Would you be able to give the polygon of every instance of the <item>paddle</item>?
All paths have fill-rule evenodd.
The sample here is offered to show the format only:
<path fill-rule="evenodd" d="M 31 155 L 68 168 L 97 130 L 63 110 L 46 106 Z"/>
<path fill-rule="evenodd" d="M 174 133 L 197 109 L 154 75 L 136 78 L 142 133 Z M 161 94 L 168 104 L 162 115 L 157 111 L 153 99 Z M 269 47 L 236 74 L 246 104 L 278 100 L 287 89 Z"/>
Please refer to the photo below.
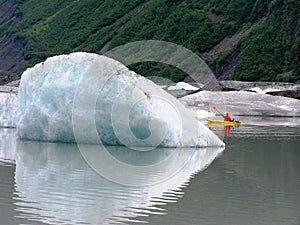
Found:
<path fill-rule="evenodd" d="M 218 112 L 225 120 L 226 116 L 220 112 L 219 111 L 217 107 L 215 106 L 212 108 L 217 112 Z"/>

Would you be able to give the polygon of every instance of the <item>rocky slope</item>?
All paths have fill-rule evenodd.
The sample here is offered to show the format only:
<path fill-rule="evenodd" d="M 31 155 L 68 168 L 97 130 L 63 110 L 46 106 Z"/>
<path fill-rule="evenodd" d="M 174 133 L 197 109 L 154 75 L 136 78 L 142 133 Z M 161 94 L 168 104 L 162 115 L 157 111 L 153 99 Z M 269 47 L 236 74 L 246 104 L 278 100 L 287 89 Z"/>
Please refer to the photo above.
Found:
<path fill-rule="evenodd" d="M 0 0 L 0 85 L 18 78 L 25 68 L 33 65 L 44 60 L 50 56 L 79 51 L 102 53 L 117 46 L 133 41 L 154 39 L 169 41 L 186 47 L 205 59 L 220 80 L 230 78 L 249 81 L 295 81 L 300 79 L 300 41 L 299 34 L 300 2 L 296 0 L 249 1 L 241 0 L 212 0 L 208 2 L 204 0 L 191 1 L 187 0 L 170 1 L 166 0 L 134 0 L 112 1 L 84 0 L 80 1 L 66 0 L 67 1 L 54 0 L 50 2 L 35 0 Z M 145 76 L 154 74 L 167 77 L 177 81 L 182 80 L 186 74 L 178 75 L 178 71 L 156 64 L 135 65 L 131 68 Z"/>

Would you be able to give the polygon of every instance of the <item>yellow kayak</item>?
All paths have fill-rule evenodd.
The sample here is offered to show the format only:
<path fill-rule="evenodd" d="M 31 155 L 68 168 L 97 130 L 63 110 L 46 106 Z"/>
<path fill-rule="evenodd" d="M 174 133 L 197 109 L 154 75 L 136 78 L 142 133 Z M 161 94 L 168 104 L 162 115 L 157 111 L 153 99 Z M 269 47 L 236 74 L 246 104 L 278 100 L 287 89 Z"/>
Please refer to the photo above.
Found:
<path fill-rule="evenodd" d="M 233 122 L 221 120 L 215 120 L 209 119 L 207 120 L 208 124 L 208 125 L 212 125 L 223 126 L 240 126 L 241 124 L 241 122 L 237 121 L 231 121 Z"/>

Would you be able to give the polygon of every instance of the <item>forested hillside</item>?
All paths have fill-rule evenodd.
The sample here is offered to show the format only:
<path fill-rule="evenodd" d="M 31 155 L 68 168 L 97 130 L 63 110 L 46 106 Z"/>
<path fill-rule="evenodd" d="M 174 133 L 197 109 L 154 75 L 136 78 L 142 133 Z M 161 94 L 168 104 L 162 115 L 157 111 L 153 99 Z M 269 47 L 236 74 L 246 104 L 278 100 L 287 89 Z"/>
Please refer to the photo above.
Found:
<path fill-rule="evenodd" d="M 102 53 L 117 46 L 133 41 L 154 39 L 169 41 L 183 46 L 191 50 L 203 58 L 213 70 L 219 79 L 233 79 L 251 81 L 287 81 L 294 82 L 300 79 L 300 38 L 299 34 L 300 20 L 300 1 L 295 0 L 153 0 L 21 0 L 0 0 L 0 74 L 2 78 L 2 83 L 10 79 L 16 79 L 22 72 L 26 68 L 44 60 L 50 56 L 78 51 Z M 142 63 L 130 67 L 145 76 L 152 75 L 166 76 L 176 81 L 183 79 L 185 74 L 168 66 L 155 63 Z"/>

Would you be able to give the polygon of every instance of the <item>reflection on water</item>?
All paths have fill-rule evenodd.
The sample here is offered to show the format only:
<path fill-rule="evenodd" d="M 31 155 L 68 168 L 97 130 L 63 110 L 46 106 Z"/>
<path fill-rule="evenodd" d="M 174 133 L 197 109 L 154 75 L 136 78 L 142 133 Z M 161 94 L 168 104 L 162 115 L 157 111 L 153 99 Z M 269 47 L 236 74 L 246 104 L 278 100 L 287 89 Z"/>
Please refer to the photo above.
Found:
<path fill-rule="evenodd" d="M 238 129 L 234 129 L 228 138 L 225 139 L 226 149 L 220 158 L 214 162 L 208 169 L 196 175 L 187 186 L 182 189 L 184 196 L 175 203 L 168 204 L 161 207 L 168 213 L 161 217 L 151 215 L 145 220 L 150 224 L 206 224 L 210 225 L 229 224 L 247 225 L 251 224 L 270 225 L 296 225 L 300 224 L 300 147 L 300 127 L 287 127 L 283 126 L 273 127 L 242 126 Z"/>
<path fill-rule="evenodd" d="M 15 168 L 15 176 L 12 184 L 12 175 L 3 174 L 3 178 L 8 181 L 4 188 L 9 192 L 0 197 L 11 201 L 0 207 L 15 209 L 13 211 L 9 211 L 5 217 L 1 215 L 0 219 L 10 225 L 13 219 L 28 220 L 35 223 L 58 224 L 104 224 L 134 221 L 137 216 L 153 214 L 165 214 L 160 206 L 175 201 L 183 195 L 181 189 L 189 180 L 191 176 L 198 171 L 206 168 L 224 149 L 220 148 L 180 149 L 160 149 L 148 152 L 137 152 L 121 147 L 109 147 L 108 152 L 119 161 L 136 169 L 129 171 L 111 167 L 110 163 L 102 160 L 96 162 L 107 163 L 112 177 L 118 177 L 127 181 L 128 186 L 107 179 L 100 175 L 87 164 L 76 145 L 35 142 L 15 141 L 15 130 L 1 130 L 2 139 L 1 140 L 0 157 L 3 165 L 14 162 L 11 168 Z M 103 156 L 100 150 L 91 145 L 91 152 L 89 156 L 94 158 Z M 142 180 L 140 170 L 144 176 Z M 138 180 L 141 185 L 136 185 Z M 178 163 L 183 166 L 178 167 Z M 131 181 L 134 185 L 130 186 Z"/>
<path fill-rule="evenodd" d="M 158 151 L 138 152 L 118 147 L 109 147 L 108 151 L 112 158 L 122 163 L 115 165 L 113 161 L 101 160 L 111 170 L 112 174 L 105 173 L 100 175 L 88 165 L 75 145 L 32 142 L 15 141 L 15 129 L 0 130 L 0 224 L 135 224 L 145 222 L 151 224 L 204 224 L 213 225 L 225 224 L 296 225 L 300 224 L 300 150 L 300 126 L 285 126 L 290 120 L 283 121 L 284 125 L 270 126 L 271 122 L 262 123 L 258 125 L 243 125 L 238 128 L 231 129 L 229 136 L 225 139 L 226 151 L 222 149 L 162 149 Z M 90 148 L 89 156 L 97 162 L 106 154 L 94 146 Z M 128 171 L 120 169 L 119 165 L 131 165 Z M 132 167 L 141 168 L 134 173 Z M 96 170 L 102 167 L 94 164 Z M 137 181 L 144 185 L 138 187 Z M 219 127 L 220 132 L 225 130 Z"/>
<path fill-rule="evenodd" d="M 299 138 L 300 117 L 248 117 L 243 116 L 236 118 L 243 123 L 241 126 L 232 126 L 226 136 L 226 126 L 211 126 L 210 128 L 219 138 L 223 139 L 230 136 L 239 137 L 257 137 L 269 139 L 275 139 L 282 138 L 280 139 L 291 138 Z"/>
<path fill-rule="evenodd" d="M 5 163 L 15 163 L 16 145 L 16 131 L 15 129 L 1 128 L 0 129 L 0 165 L 1 165 Z"/>

